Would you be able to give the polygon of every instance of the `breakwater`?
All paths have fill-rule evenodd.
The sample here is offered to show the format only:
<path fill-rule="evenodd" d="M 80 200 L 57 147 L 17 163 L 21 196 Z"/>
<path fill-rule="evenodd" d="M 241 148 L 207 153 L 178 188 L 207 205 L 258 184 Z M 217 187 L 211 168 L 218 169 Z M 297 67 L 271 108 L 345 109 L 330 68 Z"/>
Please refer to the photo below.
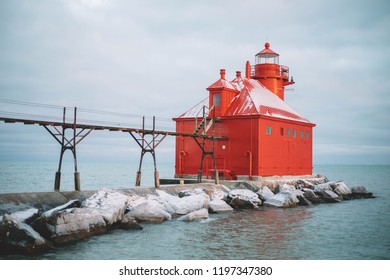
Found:
<path fill-rule="evenodd" d="M 342 182 L 327 182 L 326 177 L 318 176 L 311 178 L 272 178 L 266 182 L 229 182 L 230 186 L 209 184 L 200 184 L 164 186 L 159 189 L 151 188 L 137 188 L 114 190 L 104 189 L 96 191 L 72 192 L 5 194 L 0 196 L 2 216 L 0 220 L 0 233 L 2 252 L 13 252 L 28 253 L 46 249 L 50 246 L 54 246 L 81 239 L 87 238 L 92 235 L 101 234 L 113 228 L 119 227 L 129 229 L 142 229 L 142 222 L 161 222 L 172 219 L 179 219 L 183 221 L 191 221 L 208 218 L 210 213 L 217 213 L 239 209 L 259 209 L 263 206 L 285 208 L 320 203 L 339 202 L 345 199 L 373 196 L 363 188 L 349 188 Z"/>

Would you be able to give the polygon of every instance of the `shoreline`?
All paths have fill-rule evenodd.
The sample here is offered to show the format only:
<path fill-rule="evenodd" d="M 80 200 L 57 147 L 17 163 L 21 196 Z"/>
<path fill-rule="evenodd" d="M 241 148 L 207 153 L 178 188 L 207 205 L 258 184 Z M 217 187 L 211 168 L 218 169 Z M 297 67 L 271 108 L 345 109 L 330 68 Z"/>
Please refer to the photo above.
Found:
<path fill-rule="evenodd" d="M 44 251 L 53 246 L 62 245 L 96 235 L 105 233 L 116 228 L 128 230 L 143 230 L 142 223 L 159 223 L 173 219 L 186 222 L 194 222 L 210 218 L 208 214 L 217 214 L 242 209 L 257 210 L 262 207 L 285 208 L 304 207 L 324 203 L 338 203 L 344 200 L 364 198 L 373 198 L 373 193 L 367 191 L 365 187 L 360 186 L 349 188 L 343 181 L 329 182 L 325 176 L 316 175 L 314 176 L 274 177 L 259 181 L 223 181 L 219 184 L 209 183 L 162 185 L 158 188 L 150 187 L 138 187 L 123 189 L 113 189 L 105 188 L 96 190 L 61 192 L 57 191 L 43 192 L 0 194 L 0 247 L 4 253 L 30 254 Z"/>

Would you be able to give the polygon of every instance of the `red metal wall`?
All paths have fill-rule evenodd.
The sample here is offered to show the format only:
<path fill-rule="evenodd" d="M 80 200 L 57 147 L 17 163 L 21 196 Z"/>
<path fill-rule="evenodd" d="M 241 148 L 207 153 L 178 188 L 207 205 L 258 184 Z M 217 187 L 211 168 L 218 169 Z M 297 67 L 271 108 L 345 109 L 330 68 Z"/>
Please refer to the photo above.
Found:
<path fill-rule="evenodd" d="M 262 176 L 277 175 L 303 175 L 312 174 L 312 125 L 310 124 L 306 125 L 291 121 L 278 121 L 274 119 L 266 117 L 261 117 L 259 138 L 260 136 L 259 149 L 260 164 L 258 167 L 258 174 Z M 271 133 L 267 135 L 267 126 L 271 127 Z"/>
<path fill-rule="evenodd" d="M 247 117 L 223 118 L 215 126 L 215 135 L 223 135 L 229 139 L 215 141 L 215 155 L 217 163 L 217 169 L 231 171 L 233 175 L 244 176 L 301 175 L 312 174 L 312 124 L 307 125 L 291 121 L 281 120 L 263 116 L 245 116 Z M 194 139 L 187 137 L 176 137 L 176 161 L 175 174 L 179 177 L 183 175 L 196 175 L 199 170 L 202 152 Z M 184 132 L 193 133 L 195 126 L 194 119 L 176 119 L 176 127 L 178 132 Z M 213 163 L 210 156 L 207 156 L 203 166 L 203 176 L 211 175 L 210 169 L 213 169 Z M 206 148 L 211 150 L 211 144 L 209 140 Z M 267 126 L 271 128 L 270 134 L 267 134 Z"/>

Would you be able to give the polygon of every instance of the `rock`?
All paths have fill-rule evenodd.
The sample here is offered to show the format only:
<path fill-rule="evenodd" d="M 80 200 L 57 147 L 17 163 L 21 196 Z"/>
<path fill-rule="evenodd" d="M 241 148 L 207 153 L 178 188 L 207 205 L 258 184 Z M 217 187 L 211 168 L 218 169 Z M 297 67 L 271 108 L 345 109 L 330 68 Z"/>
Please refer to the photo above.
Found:
<path fill-rule="evenodd" d="M 290 192 L 292 193 L 296 191 L 296 188 L 293 186 L 288 184 L 284 184 L 280 186 L 279 187 L 279 192 Z"/>
<path fill-rule="evenodd" d="M 367 187 L 361 186 L 356 186 L 351 188 L 351 194 L 352 198 L 360 199 L 361 198 L 372 198 L 374 197 L 372 192 L 370 192 L 365 188 Z"/>
<path fill-rule="evenodd" d="M 344 182 L 341 181 L 339 182 L 334 183 L 333 188 L 333 193 L 334 191 L 337 195 L 341 196 L 346 199 L 350 199 L 352 194 L 351 190 L 350 189 Z"/>
<path fill-rule="evenodd" d="M 302 189 L 303 193 L 303 196 L 309 201 L 314 204 L 318 204 L 323 203 L 325 202 L 310 189 L 309 189 L 306 188 Z"/>
<path fill-rule="evenodd" d="M 301 206 L 306 206 L 310 205 L 310 203 L 303 195 L 303 191 L 299 190 L 297 190 L 294 186 L 286 184 L 281 185 L 283 186 L 279 186 L 279 191 L 283 193 L 286 192 L 293 194 L 291 198 L 293 202 L 294 203 Z"/>
<path fill-rule="evenodd" d="M 121 220 L 127 207 L 128 199 L 129 201 L 129 196 L 116 191 L 111 190 L 107 189 L 101 189 L 82 203 L 82 207 L 96 209 L 103 217 L 107 225 L 111 225 Z"/>
<path fill-rule="evenodd" d="M 198 210 L 190 213 L 179 218 L 178 219 L 178 220 L 183 221 L 196 221 L 204 219 L 207 219 L 209 216 L 208 210 L 204 208 Z"/>
<path fill-rule="evenodd" d="M 312 191 L 315 187 L 315 185 L 313 183 L 306 180 L 298 180 L 297 182 L 297 186 L 299 186 L 301 188 L 305 188 L 312 189 Z"/>
<path fill-rule="evenodd" d="M 261 187 L 257 193 L 258 197 L 262 200 L 262 202 L 266 201 L 266 200 L 275 195 L 267 186 L 265 186 Z"/>
<path fill-rule="evenodd" d="M 314 190 L 314 192 L 319 193 L 325 191 L 333 191 L 333 188 L 330 186 L 334 184 L 333 182 L 328 182 L 326 183 L 315 185 Z"/>
<path fill-rule="evenodd" d="M 307 206 L 311 205 L 310 199 L 309 201 L 304 195 L 304 191 L 300 190 L 296 190 L 291 194 L 295 195 L 295 196 L 298 200 L 297 205 L 302 206 Z"/>
<path fill-rule="evenodd" d="M 41 215 L 50 217 L 49 216 L 53 215 L 53 213 L 62 211 L 66 209 L 72 208 L 79 207 L 81 206 L 80 201 L 77 199 L 73 200 L 71 200 L 68 202 L 64 204 L 57 207 L 51 209 L 47 211 Z"/>
<path fill-rule="evenodd" d="M 162 222 L 171 219 L 171 215 L 163 209 L 162 210 L 162 206 L 159 202 L 151 200 L 149 200 L 135 207 L 131 210 L 125 215 L 128 219 L 131 217 L 135 218 L 137 221 L 142 222 Z"/>
<path fill-rule="evenodd" d="M 271 197 L 267 200 L 264 202 L 264 206 L 270 206 L 282 208 L 289 208 L 294 207 L 298 204 L 295 201 L 293 194 L 290 192 L 280 192 L 275 195 Z"/>
<path fill-rule="evenodd" d="M 174 214 L 185 215 L 191 212 L 204 208 L 208 209 L 208 207 L 210 200 L 209 196 L 203 192 L 199 194 L 192 195 L 183 197 L 182 198 L 172 195 L 160 190 L 156 190 L 160 198 L 167 203 L 174 209 Z"/>
<path fill-rule="evenodd" d="M 209 212 L 212 213 L 219 213 L 224 212 L 231 211 L 234 209 L 223 200 L 217 199 L 213 199 L 215 200 L 211 200 L 209 204 Z"/>
<path fill-rule="evenodd" d="M 0 250 L 1 254 L 14 253 L 26 254 L 40 252 L 48 249 L 49 245 L 47 241 L 38 233 L 30 226 L 16 219 L 13 215 L 5 214 L 2 219 L 0 223 Z"/>
<path fill-rule="evenodd" d="M 222 185 L 217 185 L 221 188 L 214 187 L 216 188 L 208 189 L 206 189 L 205 191 L 209 196 L 211 201 L 212 200 L 226 200 L 227 197 L 230 190 L 226 187 Z"/>
<path fill-rule="evenodd" d="M 107 230 L 106 223 L 98 210 L 89 208 L 71 208 L 59 212 L 54 210 L 50 215 L 43 215 L 32 223 L 32 227 L 44 237 L 55 244 L 62 244 L 89 237 L 92 235 L 102 233 Z"/>
<path fill-rule="evenodd" d="M 244 189 L 234 189 L 229 192 L 228 197 L 229 205 L 235 208 L 249 209 L 256 208 L 263 203 L 261 201 L 260 199 L 256 193 L 250 190 Z"/>
<path fill-rule="evenodd" d="M 35 208 L 30 208 L 22 211 L 18 211 L 11 214 L 12 216 L 13 217 L 21 223 L 25 223 L 28 224 L 39 217 L 39 210 Z"/>
<path fill-rule="evenodd" d="M 122 219 L 118 224 L 118 228 L 126 230 L 131 229 L 142 230 L 143 228 L 137 221 L 135 218 L 129 215 L 125 214 Z"/>
<path fill-rule="evenodd" d="M 321 192 L 315 193 L 318 194 L 321 198 L 321 199 L 325 201 L 327 203 L 336 203 L 342 201 L 342 198 L 332 191 L 328 190 L 326 190 Z"/>

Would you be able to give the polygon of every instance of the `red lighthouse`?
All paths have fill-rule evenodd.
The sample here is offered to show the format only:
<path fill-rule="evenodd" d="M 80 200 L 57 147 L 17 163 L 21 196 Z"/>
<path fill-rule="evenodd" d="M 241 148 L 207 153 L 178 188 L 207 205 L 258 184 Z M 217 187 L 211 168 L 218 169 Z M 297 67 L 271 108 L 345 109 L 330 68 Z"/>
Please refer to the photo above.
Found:
<path fill-rule="evenodd" d="M 255 65 L 251 67 L 247 61 L 245 77 L 241 77 L 241 72 L 237 71 L 234 79 L 230 81 L 226 80 L 226 72 L 222 68 L 220 72 L 220 78 L 208 87 L 209 96 L 176 119 L 176 132 L 204 135 L 215 135 L 223 136 L 214 141 L 200 143 L 190 138 L 182 137 L 176 137 L 176 158 L 175 177 L 195 177 L 201 168 L 201 173 L 207 176 L 217 169 L 226 179 L 255 179 L 262 176 L 283 175 L 307 175 L 312 174 L 312 129 L 315 125 L 303 117 L 284 101 L 284 87 L 294 83 L 289 76 L 289 68 L 279 64 L 279 55 L 270 49 L 270 43 L 265 43 L 265 49 L 256 54 Z"/>

